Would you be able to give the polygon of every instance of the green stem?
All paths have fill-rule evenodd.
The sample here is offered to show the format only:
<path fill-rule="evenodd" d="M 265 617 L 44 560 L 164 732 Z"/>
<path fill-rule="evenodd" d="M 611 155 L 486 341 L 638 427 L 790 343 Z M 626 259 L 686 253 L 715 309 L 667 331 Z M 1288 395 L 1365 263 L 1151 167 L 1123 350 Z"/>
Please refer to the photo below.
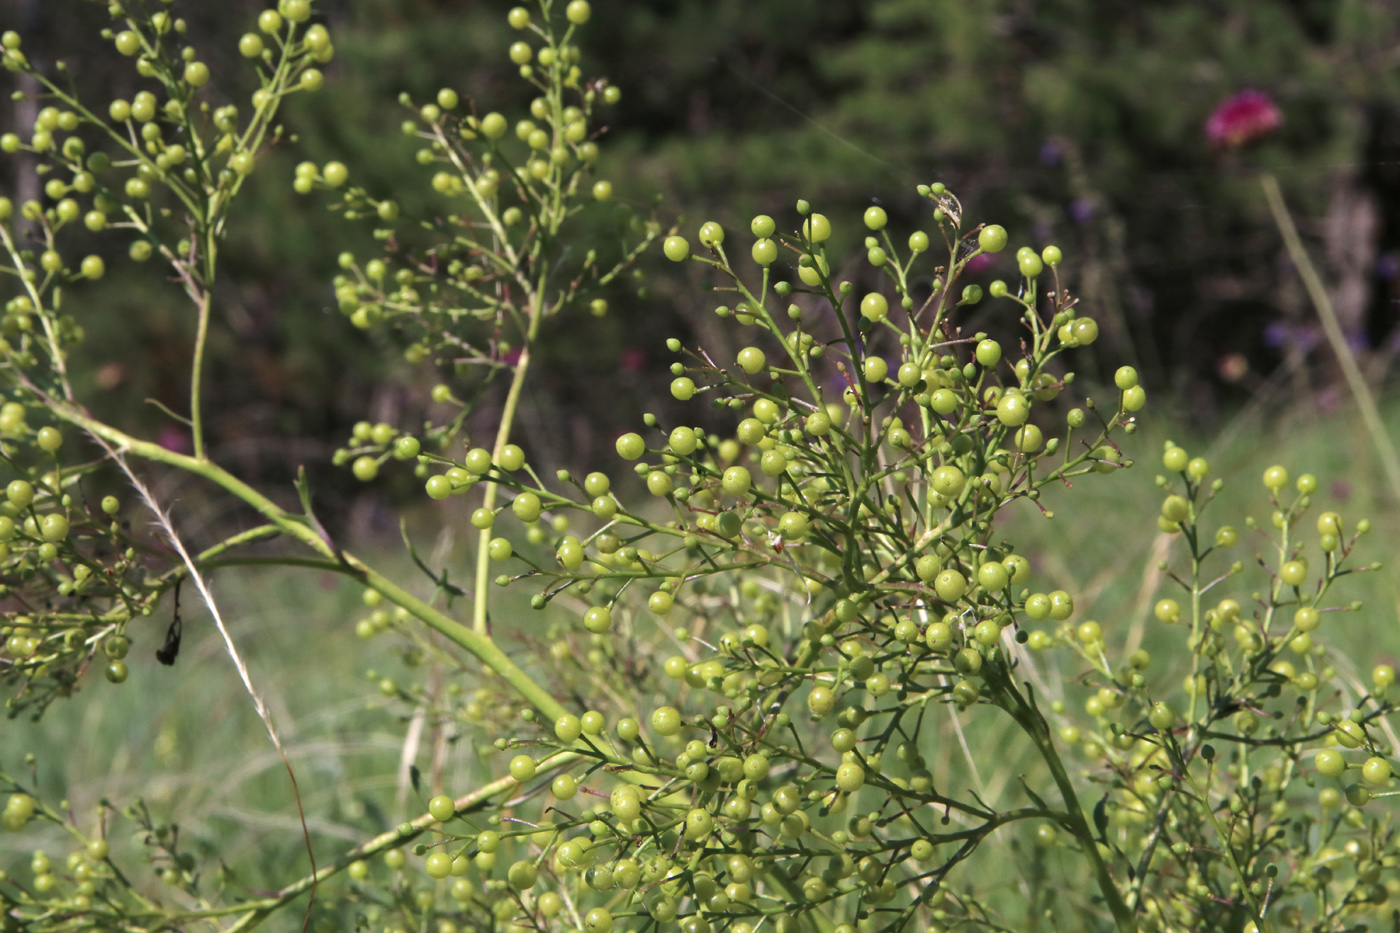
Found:
<path fill-rule="evenodd" d="M 1173 755 L 1176 766 L 1201 805 L 1218 837 L 1225 856 L 1240 889 L 1241 894 L 1246 900 L 1253 919 L 1262 926 L 1263 920 L 1260 905 L 1250 890 L 1249 884 L 1232 847 L 1229 834 L 1219 821 L 1206 793 L 1191 775 L 1188 765 L 1179 753 Z"/>
<path fill-rule="evenodd" d="M 202 372 L 209 324 L 211 297 L 211 293 L 207 284 L 198 305 L 198 323 L 191 370 L 190 407 L 194 457 L 202 462 L 205 458 L 201 401 Z"/>
<path fill-rule="evenodd" d="M 236 905 L 211 911 L 200 911 L 180 915 L 188 920 L 249 911 L 224 933 L 241 933 L 256 927 L 271 914 L 318 884 L 345 869 L 352 863 L 401 846 L 422 834 L 439 822 L 430 815 L 425 814 L 411 821 L 413 832 L 406 834 L 400 833 L 398 828 L 382 834 L 343 854 L 333 863 L 283 888 L 275 895 L 258 901 Z M 513 777 L 504 777 L 454 801 L 457 814 L 475 808 L 497 794 L 508 792 L 519 786 Z M 554 763 L 562 762 L 564 756 L 560 756 Z M 569 759 L 578 757 L 569 753 Z"/>
<path fill-rule="evenodd" d="M 1031 739 L 1048 767 L 1066 808 L 1065 825 L 1077 839 L 1083 852 L 1090 862 L 1099 888 L 1112 915 L 1119 933 L 1136 933 L 1138 928 L 1133 910 L 1127 905 L 1098 849 L 1098 845 L 1086 819 L 1073 785 L 1054 746 L 1048 725 L 1033 705 L 1025 700 L 1015 688 L 1006 672 L 997 663 L 987 678 L 988 683 L 1001 697 L 1003 707 L 1017 722 Z"/>
<path fill-rule="evenodd" d="M 507 445 L 530 361 L 530 342 L 537 327 L 532 323 L 539 320 L 538 308 L 533 316 L 529 335 L 518 359 L 502 412 L 501 418 L 492 452 L 492 462 L 498 464 L 503 448 Z M 490 583 L 490 560 L 487 548 L 491 535 L 491 529 L 484 529 L 479 533 L 475 589 L 473 596 L 473 631 L 480 636 L 487 635 L 488 590 Z M 485 486 L 482 508 L 493 509 L 500 486 L 496 481 L 488 481 Z"/>
<path fill-rule="evenodd" d="M 215 483 L 253 508 L 283 533 L 343 568 L 345 572 L 407 611 L 476 657 L 510 685 L 518 694 L 551 720 L 563 715 L 566 709 L 502 651 L 490 637 L 466 626 L 408 592 L 352 554 L 339 550 L 308 524 L 287 512 L 261 493 L 211 461 L 170 451 L 154 443 L 138 440 L 106 424 L 89 417 L 70 405 L 47 397 L 45 403 L 56 415 L 125 451 L 146 459 L 178 467 Z"/>
<path fill-rule="evenodd" d="M 1304 247 L 1286 206 L 1278 183 L 1272 174 L 1264 173 L 1260 180 L 1268 203 L 1291 259 L 1304 283 L 1310 298 L 1319 316 L 1325 333 L 1359 409 L 1364 423 L 1383 466 L 1394 498 L 1400 502 L 1400 458 L 1392 438 L 1387 434 L 1373 395 L 1346 340 L 1321 278 Z"/>
<path fill-rule="evenodd" d="M 1091 862 L 1095 877 L 1120 933 L 1135 933 L 1137 926 L 1135 918 L 1122 897 L 1102 857 L 1084 816 L 1082 807 L 1060 759 L 1047 732 L 1040 736 L 1032 735 L 1042 756 L 1050 768 L 1053 778 L 1065 804 L 1069 823 L 1084 852 Z"/>

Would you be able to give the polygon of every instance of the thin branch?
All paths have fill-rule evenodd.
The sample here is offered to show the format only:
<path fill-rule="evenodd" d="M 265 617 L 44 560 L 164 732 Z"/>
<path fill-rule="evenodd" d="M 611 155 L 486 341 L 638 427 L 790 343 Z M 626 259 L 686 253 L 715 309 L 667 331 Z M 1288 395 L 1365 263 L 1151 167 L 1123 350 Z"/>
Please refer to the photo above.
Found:
<path fill-rule="evenodd" d="M 153 515 L 156 522 L 180 557 L 208 608 L 243 684 L 254 703 L 255 708 L 281 758 L 290 778 L 314 879 L 316 875 L 316 863 L 297 780 L 284 748 L 262 699 L 252 684 L 249 672 L 223 620 L 220 612 L 204 577 L 174 528 L 168 513 L 163 510 L 148 487 L 139 479 L 121 454 L 100 437 L 90 432 L 89 434 L 121 469 Z M 309 926 L 311 907 L 315 900 L 316 886 L 313 879 L 310 899 L 303 925 L 304 930 Z"/>

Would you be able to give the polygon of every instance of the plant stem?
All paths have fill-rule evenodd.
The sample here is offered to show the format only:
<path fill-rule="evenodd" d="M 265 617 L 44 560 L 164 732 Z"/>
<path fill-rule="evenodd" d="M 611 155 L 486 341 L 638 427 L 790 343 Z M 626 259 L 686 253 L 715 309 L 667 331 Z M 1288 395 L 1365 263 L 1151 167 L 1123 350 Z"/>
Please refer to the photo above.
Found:
<path fill-rule="evenodd" d="M 1323 329 L 1360 411 L 1365 426 L 1384 468 L 1393 498 L 1400 502 L 1400 456 L 1391 437 L 1387 434 L 1376 403 L 1344 334 L 1320 277 L 1303 245 L 1285 203 L 1278 182 L 1271 173 L 1264 173 L 1260 180 L 1265 196 L 1288 251 L 1322 323 Z"/>
<path fill-rule="evenodd" d="M 988 673 L 987 682 L 999 696 L 1002 707 L 1013 717 L 1031 739 L 1049 768 L 1066 808 L 1066 824 L 1078 841 L 1083 852 L 1090 862 L 1099 888 L 1112 915 L 1118 933 L 1135 933 L 1138 929 L 1133 910 L 1127 905 L 1098 849 L 1098 844 L 1087 822 L 1073 785 L 1054 746 L 1048 725 L 1035 707 L 1023 697 L 1010 680 L 1009 674 L 996 663 Z"/>
<path fill-rule="evenodd" d="M 528 337 L 516 364 L 512 380 L 502 412 L 501 418 L 492 452 L 492 462 L 498 464 L 503 448 L 507 445 L 530 360 L 530 345 Z M 490 562 L 487 546 L 491 536 L 490 528 L 479 531 L 475 588 L 473 595 L 473 631 L 479 635 L 487 635 L 487 620 Z M 482 508 L 493 509 L 500 485 L 489 480 L 485 485 Z M 538 309 L 533 319 L 538 321 Z M 534 337 L 532 325 L 530 337 Z"/>
<path fill-rule="evenodd" d="M 1227 830 L 1223 827 L 1216 815 L 1205 789 L 1200 786 L 1191 774 L 1186 761 L 1177 752 L 1174 756 L 1176 766 L 1199 801 L 1219 839 L 1221 847 L 1241 892 L 1241 896 L 1245 899 L 1254 919 L 1262 924 L 1263 918 L 1260 905 L 1250 890 L 1248 880 L 1238 861 Z"/>
<path fill-rule="evenodd" d="M 505 654 L 489 636 L 473 630 L 408 592 L 350 553 L 339 550 L 310 525 L 287 512 L 267 497 L 211 461 L 177 453 L 150 442 L 138 440 L 106 424 L 89 417 L 72 406 L 51 398 L 45 398 L 46 405 L 58 416 L 123 450 L 143 458 L 177 467 L 204 478 L 223 488 L 253 508 L 283 533 L 336 564 L 348 574 L 410 613 L 476 657 L 510 685 L 518 694 L 552 721 L 567 712 L 561 703 Z"/>
<path fill-rule="evenodd" d="M 211 911 L 197 911 L 182 915 L 189 919 L 204 918 L 238 912 L 249 911 L 224 933 L 241 933 L 256 927 L 271 914 L 321 882 L 343 870 L 354 862 L 403 845 L 434 826 L 439 822 L 427 813 L 411 821 L 414 832 L 404 835 L 396 828 L 380 835 L 345 853 L 333 863 L 283 888 L 274 895 L 256 902 L 236 905 Z M 511 777 L 505 777 L 484 786 L 475 791 L 456 800 L 455 806 L 457 814 L 474 808 L 497 794 L 510 791 L 519 784 Z M 562 762 L 566 756 L 562 756 L 555 761 Z M 570 760 L 576 756 L 566 753 Z"/>
<path fill-rule="evenodd" d="M 1138 929 L 1133 912 L 1129 909 L 1098 850 L 1098 843 L 1094 840 L 1072 784 L 1047 732 L 1040 736 L 1032 736 L 1049 768 L 1066 806 L 1068 820 L 1084 852 L 1090 861 L 1098 884 L 1120 933 L 1134 933 Z"/>
<path fill-rule="evenodd" d="M 190 407 L 194 457 L 202 462 L 205 458 L 201 401 L 202 372 L 209 324 L 211 297 L 211 292 L 206 285 L 198 305 L 198 322 L 191 369 Z"/>

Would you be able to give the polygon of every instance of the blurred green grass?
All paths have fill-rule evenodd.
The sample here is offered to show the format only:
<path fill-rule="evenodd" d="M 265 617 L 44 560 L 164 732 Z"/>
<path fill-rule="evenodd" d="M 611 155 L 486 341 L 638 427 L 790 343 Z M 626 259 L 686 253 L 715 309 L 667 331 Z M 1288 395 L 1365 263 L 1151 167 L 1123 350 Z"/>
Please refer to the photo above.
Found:
<path fill-rule="evenodd" d="M 236 870 L 237 884 L 256 891 L 278 886 L 308 870 L 291 784 L 207 614 L 186 591 L 184 649 L 174 668 L 161 667 L 151 657 L 169 619 L 154 619 L 131 654 L 132 678 L 119 688 L 90 671 L 78 696 L 53 708 L 39 723 L 16 719 L 0 730 L 0 761 L 14 774 L 28 751 L 38 756 L 37 785 L 49 800 L 67 799 L 79 830 L 94 832 L 98 800 L 105 795 L 119 807 L 141 796 L 159 820 L 180 820 L 182 839 L 193 853 Z M 1179 542 L 1158 532 L 1160 453 L 1167 438 L 1206 458 L 1225 487 L 1205 515 L 1208 529 L 1227 522 L 1243 529 L 1246 514 L 1268 527 L 1270 508 L 1260 478 L 1266 466 L 1279 462 L 1295 477 L 1309 471 L 1322 481 L 1312 513 L 1334 508 L 1350 526 L 1365 516 L 1375 529 L 1358 546 L 1358 560 L 1393 567 L 1400 548 L 1400 512 L 1383 502 L 1382 480 L 1358 420 L 1346 412 L 1324 417 L 1297 413 L 1269 427 L 1247 412 L 1212 441 L 1150 417 L 1125 447 L 1133 469 L 1075 479 L 1076 488 L 1047 491 L 1041 502 L 1056 515 L 1048 520 L 1026 502 L 1006 514 L 1001 530 L 1033 564 L 1032 589 L 1068 589 L 1076 599 L 1075 621 L 1100 620 L 1110 649 L 1139 644 L 1155 656 L 1149 674 L 1155 692 L 1167 697 L 1181 694 L 1183 628 L 1163 626 L 1150 618 L 1151 603 L 1170 592 L 1155 567 L 1163 558 L 1180 567 Z M 319 860 L 323 861 L 410 815 L 421 813 L 429 786 L 416 794 L 402 779 L 410 706 L 382 696 L 378 681 L 408 675 L 402 655 L 383 638 L 359 640 L 353 627 L 367 612 L 357 586 L 336 576 L 261 569 L 223 572 L 214 582 L 215 597 L 291 755 Z M 1020 799 L 1017 774 L 1035 775 L 1040 767 L 1004 716 L 977 709 L 931 730 L 929 760 L 939 783 L 968 781 L 994 806 Z M 1329 644 L 1355 659 L 1358 670 L 1400 655 L 1400 591 L 1391 571 L 1349 576 L 1329 603 L 1363 600 L 1364 612 L 1325 615 Z M 421 731 L 407 754 L 425 775 L 442 774 L 448 792 L 464 793 L 487 772 L 481 753 L 494 735 L 465 725 L 457 742 L 444 742 L 436 773 L 431 726 Z M 55 829 L 34 824 L 22 834 L 0 836 L 0 867 L 21 873 L 35 847 L 62 854 L 75 846 Z M 532 613 L 525 593 L 510 591 L 495 615 L 508 650 L 520 649 L 519 637 L 541 633 L 552 612 Z M 1077 713 L 1088 693 L 1061 651 L 1038 664 L 1039 688 Z M 1266 583 L 1253 558 L 1262 549 L 1244 532 L 1242 544 L 1218 560 L 1245 562 L 1245 582 L 1218 596 L 1244 597 Z M 430 585 L 391 542 L 381 542 L 382 560 L 429 593 Z M 436 556 L 465 579 L 468 547 L 460 543 Z M 112 840 L 117 857 L 135 847 L 124 819 Z M 1385 407 L 1389 428 L 1400 435 L 1400 403 Z M 1027 832 L 1000 833 L 1001 843 L 1025 845 Z M 959 747 L 966 740 L 981 768 L 971 768 Z M 1314 550 L 1311 517 L 1302 525 Z"/>

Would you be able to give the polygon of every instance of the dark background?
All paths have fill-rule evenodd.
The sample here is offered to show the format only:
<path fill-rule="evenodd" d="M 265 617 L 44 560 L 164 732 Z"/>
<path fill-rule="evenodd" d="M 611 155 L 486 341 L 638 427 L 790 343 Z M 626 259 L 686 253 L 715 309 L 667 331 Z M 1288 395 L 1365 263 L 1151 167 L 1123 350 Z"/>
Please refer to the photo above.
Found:
<path fill-rule="evenodd" d="M 1275 172 L 1332 293 L 1337 312 L 1370 377 L 1380 383 L 1395 352 L 1400 291 L 1400 11 L 1382 0 L 1235 0 L 1219 2 L 837 0 L 598 0 L 583 39 L 585 72 L 620 84 L 625 98 L 611 113 L 601 169 L 625 198 L 692 232 L 711 218 L 740 233 L 759 210 L 795 226 L 794 202 L 802 196 L 837 221 L 837 240 L 859 247 L 859 210 L 880 202 L 904 232 L 931 221 L 913 186 L 941 179 L 961 198 L 970 222 L 999 221 L 1012 232 L 1012 247 L 981 278 L 1012 277 L 1014 246 L 1059 244 L 1070 284 L 1102 326 L 1101 365 L 1135 362 L 1158 407 L 1203 431 L 1261 392 L 1274 409 L 1339 405 L 1345 392 L 1262 198 L 1258 173 Z M 422 102 L 446 85 L 492 109 L 519 113 L 531 95 L 506 57 L 508 3 L 413 0 L 321 0 L 317 9 L 338 49 L 322 94 L 296 96 L 283 113 L 297 140 L 262 158 L 231 229 L 216 312 L 209 418 L 215 455 L 255 479 L 283 481 L 297 463 L 316 464 L 330 496 L 354 483 L 325 463 L 360 418 L 413 428 L 436 373 L 407 364 L 333 311 L 329 284 L 340 248 L 368 249 L 367 236 L 290 189 L 296 161 L 342 159 L 366 186 L 410 204 L 433 196 L 401 133 L 401 91 Z M 698 276 L 653 257 L 645 283 L 621 294 L 588 339 L 549 341 L 521 421 L 521 439 L 543 467 L 601 461 L 617 432 L 634 428 L 644 404 L 668 405 L 666 336 L 726 354 L 733 338 L 717 326 Z M 147 397 L 183 411 L 193 316 L 176 287 L 123 260 L 126 245 L 109 236 L 90 245 L 109 256 L 109 277 L 80 294 L 98 406 L 159 436 L 167 422 Z M 99 37 L 107 5 L 83 0 L 7 0 L 3 27 L 24 26 L 27 54 L 47 70 L 61 56 L 96 110 L 135 91 L 131 65 Z M 238 103 L 253 87 L 235 46 L 265 4 L 230 0 L 175 5 L 218 84 Z M 1248 87 L 1270 94 L 1284 115 L 1278 132 L 1245 151 L 1212 148 L 1203 125 L 1220 101 Z M 23 198 L 38 192 L 21 158 L 6 161 L 0 184 Z M 4 123 L 27 134 L 35 105 L 5 101 Z M 998 331 L 992 309 L 978 327 Z"/>

